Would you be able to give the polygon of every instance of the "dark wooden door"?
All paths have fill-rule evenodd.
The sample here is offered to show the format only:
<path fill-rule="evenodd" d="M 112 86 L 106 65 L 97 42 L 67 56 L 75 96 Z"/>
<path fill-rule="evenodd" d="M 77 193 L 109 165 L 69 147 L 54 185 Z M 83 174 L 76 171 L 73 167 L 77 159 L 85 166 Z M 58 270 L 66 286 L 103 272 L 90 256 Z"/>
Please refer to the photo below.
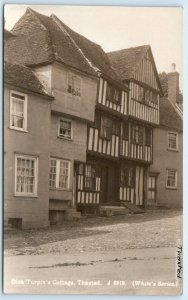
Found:
<path fill-rule="evenodd" d="M 156 176 L 152 175 L 150 175 L 148 179 L 148 204 L 151 205 L 156 203 L 156 188 L 157 190 L 156 185 L 157 185 L 156 182 Z"/>
<path fill-rule="evenodd" d="M 101 165 L 101 185 L 100 198 L 100 202 L 103 203 L 108 202 L 108 166 L 104 165 Z"/>

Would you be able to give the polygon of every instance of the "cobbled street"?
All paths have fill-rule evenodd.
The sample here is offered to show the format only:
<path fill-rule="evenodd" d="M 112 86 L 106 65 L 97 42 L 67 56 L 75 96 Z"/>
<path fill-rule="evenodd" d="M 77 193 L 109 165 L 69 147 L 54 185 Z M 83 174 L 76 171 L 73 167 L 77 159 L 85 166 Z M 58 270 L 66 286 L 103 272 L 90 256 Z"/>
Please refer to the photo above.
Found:
<path fill-rule="evenodd" d="M 48 229 L 32 230 L 27 230 L 5 233 L 4 240 L 4 282 L 5 292 L 16 292 L 17 290 L 25 292 L 45 293 L 80 293 L 129 294 L 133 293 L 138 294 L 172 294 L 178 292 L 180 285 L 176 280 L 176 259 L 177 247 L 182 245 L 182 212 L 178 210 L 159 209 L 153 210 L 148 209 L 144 214 L 133 214 L 109 217 L 84 217 L 76 221 L 67 221 L 60 225 L 52 226 Z M 144 283 L 136 283 L 137 287 L 135 287 L 135 279 Z M 163 280 L 159 285 L 158 279 Z"/>

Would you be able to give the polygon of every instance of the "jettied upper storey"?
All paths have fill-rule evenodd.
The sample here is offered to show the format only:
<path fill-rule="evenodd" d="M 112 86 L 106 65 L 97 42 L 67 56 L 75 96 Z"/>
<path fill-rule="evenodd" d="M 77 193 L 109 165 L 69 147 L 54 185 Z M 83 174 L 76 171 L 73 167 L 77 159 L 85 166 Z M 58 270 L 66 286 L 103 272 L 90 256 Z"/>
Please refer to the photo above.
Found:
<path fill-rule="evenodd" d="M 152 53 L 150 45 L 145 45 L 139 47 L 124 49 L 108 53 L 108 56 L 114 68 L 123 82 L 129 85 L 130 91 L 129 111 L 129 115 L 139 120 L 140 119 L 145 122 L 155 124 L 159 124 L 159 96 L 162 92 L 157 70 Z"/>

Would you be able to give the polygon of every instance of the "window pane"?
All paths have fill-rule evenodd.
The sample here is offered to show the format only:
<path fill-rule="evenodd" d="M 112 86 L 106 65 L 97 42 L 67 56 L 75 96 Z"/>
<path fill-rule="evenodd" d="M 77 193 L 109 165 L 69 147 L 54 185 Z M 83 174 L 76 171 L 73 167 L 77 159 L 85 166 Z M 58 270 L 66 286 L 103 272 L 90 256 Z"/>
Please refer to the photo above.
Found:
<path fill-rule="evenodd" d="M 62 120 L 60 122 L 59 135 L 69 139 L 71 139 L 71 122 Z"/>
<path fill-rule="evenodd" d="M 167 187 L 176 187 L 176 181 L 177 171 L 175 170 L 169 169 L 171 170 L 167 170 Z"/>
<path fill-rule="evenodd" d="M 11 126 L 18 128 L 24 128 L 24 110 L 25 100 L 24 102 L 25 97 L 23 96 L 17 95 L 15 94 L 11 94 L 11 117 L 10 115 L 11 122 Z M 14 98 L 13 96 L 14 95 Z"/>
<path fill-rule="evenodd" d="M 36 177 L 35 179 L 35 161 L 34 159 L 22 158 L 18 157 L 17 160 L 16 180 L 16 192 L 27 194 L 28 193 L 34 193 Z"/>
<path fill-rule="evenodd" d="M 101 131 L 100 129 L 101 137 L 102 137 L 106 139 L 111 139 L 112 133 L 112 120 L 109 118 L 102 116 L 101 119 Z"/>
<path fill-rule="evenodd" d="M 129 135 L 129 128 L 128 123 L 125 123 L 123 127 L 123 137 L 124 139 L 128 139 Z"/>
<path fill-rule="evenodd" d="M 146 129 L 145 131 L 146 137 L 145 136 L 146 141 L 145 139 L 145 144 L 149 146 L 150 145 L 152 144 L 152 138 L 151 133 L 151 129 L 147 128 Z"/>
<path fill-rule="evenodd" d="M 57 187 L 56 186 L 56 166 L 57 164 L 55 159 L 51 159 L 50 162 L 50 167 L 49 182 L 49 186 L 53 188 Z"/>
<path fill-rule="evenodd" d="M 69 162 L 64 161 L 60 161 L 60 165 L 59 180 L 59 187 L 62 188 L 68 189 L 68 183 L 69 167 Z"/>
<path fill-rule="evenodd" d="M 171 149 L 177 149 L 177 134 L 173 133 L 168 133 L 168 147 Z"/>
<path fill-rule="evenodd" d="M 80 78 L 69 73 L 68 76 L 68 93 L 70 93 L 76 96 L 80 96 L 81 94 L 81 80 Z"/>
<path fill-rule="evenodd" d="M 90 189 L 95 189 L 95 180 L 96 174 L 95 167 L 92 165 L 86 165 L 85 168 L 85 188 Z"/>

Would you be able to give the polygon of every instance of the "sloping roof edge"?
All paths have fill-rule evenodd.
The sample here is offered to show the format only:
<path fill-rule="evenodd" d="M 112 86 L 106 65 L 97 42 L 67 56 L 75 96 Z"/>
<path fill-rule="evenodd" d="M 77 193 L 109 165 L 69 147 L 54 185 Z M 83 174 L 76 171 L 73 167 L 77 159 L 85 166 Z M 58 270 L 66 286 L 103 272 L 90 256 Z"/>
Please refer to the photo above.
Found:
<path fill-rule="evenodd" d="M 52 99 L 55 99 L 52 95 L 47 92 L 45 88 L 32 69 L 26 66 L 18 64 L 14 64 L 11 62 L 5 61 L 4 64 L 4 83 L 15 86 L 19 87 L 21 89 L 27 90 L 33 93 L 36 93 L 45 97 Z M 19 80 L 19 76 L 22 76 L 20 82 Z"/>

